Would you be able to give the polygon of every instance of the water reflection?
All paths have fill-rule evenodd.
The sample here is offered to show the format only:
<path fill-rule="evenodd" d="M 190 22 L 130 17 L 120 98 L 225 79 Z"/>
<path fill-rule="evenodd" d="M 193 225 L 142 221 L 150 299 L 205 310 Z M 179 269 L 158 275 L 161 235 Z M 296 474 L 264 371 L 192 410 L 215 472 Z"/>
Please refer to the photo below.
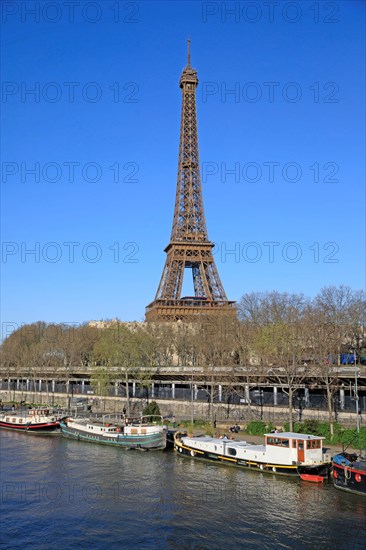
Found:
<path fill-rule="evenodd" d="M 15 548 L 28 546 L 66 549 L 89 546 L 96 548 L 116 547 L 153 548 L 221 548 L 229 544 L 234 547 L 287 548 L 364 548 L 366 542 L 365 523 L 366 501 L 361 497 L 336 491 L 331 484 L 314 485 L 297 480 L 196 461 L 171 453 L 140 453 L 67 440 L 60 437 L 29 436 L 1 431 L 2 533 L 4 544 Z"/>

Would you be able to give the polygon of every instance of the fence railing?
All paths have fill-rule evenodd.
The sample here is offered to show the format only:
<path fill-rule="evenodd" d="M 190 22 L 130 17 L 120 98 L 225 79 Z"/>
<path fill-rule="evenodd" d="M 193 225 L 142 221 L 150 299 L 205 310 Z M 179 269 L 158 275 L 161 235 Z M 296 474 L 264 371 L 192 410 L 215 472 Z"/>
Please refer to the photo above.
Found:
<path fill-rule="evenodd" d="M 288 395 L 278 388 L 275 393 L 272 387 L 264 390 L 250 390 L 246 396 L 238 392 L 216 391 L 212 397 L 209 388 L 191 387 L 173 387 L 169 385 L 157 385 L 146 387 L 135 386 L 129 384 L 129 396 L 147 400 L 157 399 L 162 400 L 190 401 L 204 403 L 220 403 L 224 406 L 237 406 L 243 409 L 249 404 L 261 407 L 288 407 L 289 401 Z M 98 397 L 95 392 L 93 386 L 88 384 L 67 383 L 57 383 L 29 380 L 27 381 L 0 381 L 0 389 L 9 393 L 22 392 L 26 397 L 26 393 L 43 393 L 49 396 L 56 393 L 63 393 L 74 399 L 91 398 Z M 308 392 L 306 396 L 295 394 L 293 401 L 293 407 L 301 415 L 301 411 L 310 409 L 327 410 L 327 403 L 325 395 L 321 393 Z M 343 411 L 356 412 L 356 399 L 346 390 L 341 398 L 339 394 L 334 397 L 333 405 L 335 413 Z M 126 388 L 124 384 L 114 384 L 109 387 L 105 393 L 105 396 L 126 398 Z M 366 411 L 366 396 L 359 396 L 358 409 L 360 413 Z"/>

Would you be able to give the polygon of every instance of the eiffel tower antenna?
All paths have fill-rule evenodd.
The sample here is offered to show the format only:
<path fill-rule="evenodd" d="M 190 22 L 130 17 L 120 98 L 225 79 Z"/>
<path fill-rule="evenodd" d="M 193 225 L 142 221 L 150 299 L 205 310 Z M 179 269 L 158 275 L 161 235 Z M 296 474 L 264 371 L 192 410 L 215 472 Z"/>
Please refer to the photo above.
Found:
<path fill-rule="evenodd" d="M 203 204 L 200 171 L 196 106 L 196 89 L 198 85 L 197 71 L 190 66 L 190 39 L 188 38 L 187 66 L 183 70 L 179 83 L 182 93 L 182 104 L 177 183 L 173 223 L 170 242 L 165 249 L 167 257 L 155 299 L 146 309 L 146 321 L 157 321 L 195 320 L 201 314 L 235 313 L 234 302 L 228 300 L 219 276 L 212 253 L 213 244 L 208 238 Z M 185 268 L 191 269 L 193 278 L 194 296 L 186 297 L 181 296 Z"/>

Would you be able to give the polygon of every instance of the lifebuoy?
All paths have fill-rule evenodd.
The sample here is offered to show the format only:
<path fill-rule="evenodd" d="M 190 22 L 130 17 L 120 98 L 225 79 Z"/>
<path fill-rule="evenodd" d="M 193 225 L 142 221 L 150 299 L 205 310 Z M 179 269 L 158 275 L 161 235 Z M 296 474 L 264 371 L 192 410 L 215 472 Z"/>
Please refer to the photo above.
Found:
<path fill-rule="evenodd" d="M 264 466 L 262 464 L 259 466 L 261 470 L 263 470 Z"/>
<path fill-rule="evenodd" d="M 194 451 L 192 449 L 190 453 L 193 458 L 195 455 Z"/>
<path fill-rule="evenodd" d="M 360 474 L 357 473 L 355 476 L 356 483 L 357 482 L 361 482 L 362 478 Z"/>
<path fill-rule="evenodd" d="M 336 480 L 338 478 L 338 474 L 336 470 L 334 470 L 333 475 L 333 476 Z"/>
<path fill-rule="evenodd" d="M 276 469 L 276 467 L 272 467 L 272 471 L 274 472 L 278 471 Z"/>

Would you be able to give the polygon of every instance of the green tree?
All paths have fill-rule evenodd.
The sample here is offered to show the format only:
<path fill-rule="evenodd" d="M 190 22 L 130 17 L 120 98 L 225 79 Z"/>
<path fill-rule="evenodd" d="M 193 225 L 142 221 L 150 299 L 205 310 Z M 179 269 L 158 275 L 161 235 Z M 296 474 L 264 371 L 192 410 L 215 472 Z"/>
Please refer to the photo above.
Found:
<path fill-rule="evenodd" d="M 110 385 L 114 378 L 113 373 L 106 367 L 96 367 L 93 371 L 92 375 L 91 384 L 93 388 L 94 394 L 100 397 L 102 401 L 103 405 L 103 410 L 105 410 L 105 397 L 109 395 Z"/>
<path fill-rule="evenodd" d="M 108 366 L 110 370 L 115 372 L 116 377 L 118 374 L 123 377 L 125 386 L 127 415 L 131 415 L 131 408 L 129 392 L 129 381 L 141 365 L 141 353 L 135 332 L 122 324 L 118 323 L 102 331 L 100 339 L 96 343 L 94 347 L 94 355 L 97 366 Z"/>
<path fill-rule="evenodd" d="M 145 416 L 154 416 L 156 415 L 161 416 L 160 409 L 157 403 L 154 400 L 145 406 L 145 407 L 142 414 Z"/>

